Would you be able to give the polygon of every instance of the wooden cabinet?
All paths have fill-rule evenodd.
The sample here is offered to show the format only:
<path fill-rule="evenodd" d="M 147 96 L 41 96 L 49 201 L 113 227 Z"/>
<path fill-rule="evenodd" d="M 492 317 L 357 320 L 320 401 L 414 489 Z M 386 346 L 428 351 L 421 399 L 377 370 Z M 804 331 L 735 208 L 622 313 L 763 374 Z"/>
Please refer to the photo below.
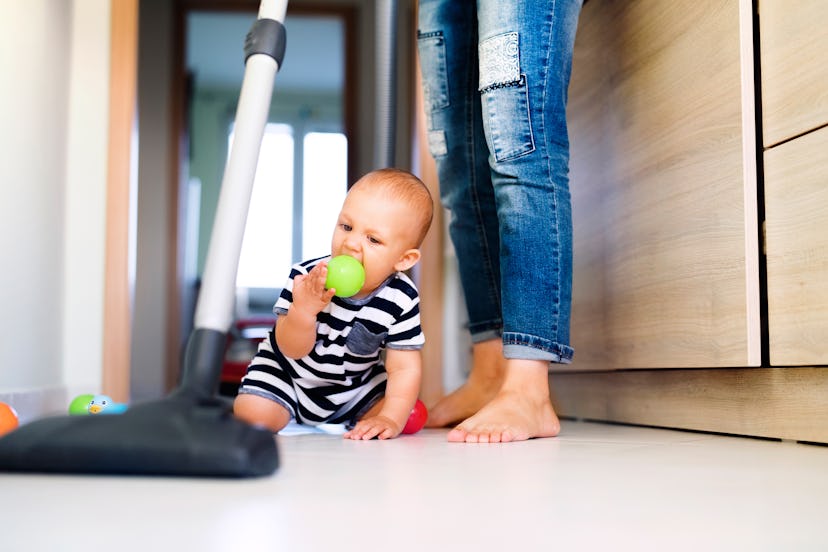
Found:
<path fill-rule="evenodd" d="M 574 272 L 572 342 L 576 350 L 572 370 L 757 366 L 761 363 L 758 280 L 758 222 L 756 212 L 755 137 L 752 67 L 751 35 L 744 28 L 744 3 L 727 0 L 679 0 L 666 5 L 654 0 L 592 0 L 584 6 L 576 40 L 569 105 L 574 236 Z"/>
<path fill-rule="evenodd" d="M 823 0 L 759 0 L 756 19 L 752 0 L 680 0 L 667 3 L 654 0 L 591 0 L 584 6 L 577 35 L 569 104 L 574 235 L 573 342 L 576 360 L 550 377 L 557 412 L 569 417 L 828 443 L 828 147 L 828 3 Z M 766 256 L 761 255 L 760 239 L 764 227 Z"/>

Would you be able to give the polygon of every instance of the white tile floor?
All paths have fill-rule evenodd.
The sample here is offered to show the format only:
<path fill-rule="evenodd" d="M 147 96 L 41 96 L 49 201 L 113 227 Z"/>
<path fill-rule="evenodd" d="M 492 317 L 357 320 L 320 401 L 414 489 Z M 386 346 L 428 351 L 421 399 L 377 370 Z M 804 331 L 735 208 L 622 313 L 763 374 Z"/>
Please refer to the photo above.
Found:
<path fill-rule="evenodd" d="M 561 437 L 504 445 L 446 444 L 444 431 L 432 430 L 386 442 L 353 442 L 321 433 L 279 436 L 282 467 L 270 478 L 238 481 L 132 477 L 37 476 L 0 474 L 0 551 L 96 550 L 101 551 L 239 551 L 280 550 L 288 551 L 600 550 L 828 550 L 828 447 L 642 428 L 565 421 Z"/>

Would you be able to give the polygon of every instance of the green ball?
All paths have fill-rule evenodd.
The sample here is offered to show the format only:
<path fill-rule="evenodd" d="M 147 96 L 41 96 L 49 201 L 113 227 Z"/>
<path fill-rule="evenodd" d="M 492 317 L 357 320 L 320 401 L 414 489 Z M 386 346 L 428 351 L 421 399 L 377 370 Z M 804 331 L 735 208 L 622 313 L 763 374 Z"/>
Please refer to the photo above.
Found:
<path fill-rule="evenodd" d="M 87 408 L 88 404 L 93 400 L 94 396 L 93 394 L 82 394 L 74 398 L 70 403 L 68 411 L 70 415 L 89 415 Z"/>
<path fill-rule="evenodd" d="M 336 297 L 350 297 L 358 293 L 364 284 L 365 280 L 365 272 L 364 268 L 359 261 L 352 257 L 347 255 L 340 255 L 331 259 L 328 263 L 328 271 L 326 281 L 326 289 L 334 288 Z"/>

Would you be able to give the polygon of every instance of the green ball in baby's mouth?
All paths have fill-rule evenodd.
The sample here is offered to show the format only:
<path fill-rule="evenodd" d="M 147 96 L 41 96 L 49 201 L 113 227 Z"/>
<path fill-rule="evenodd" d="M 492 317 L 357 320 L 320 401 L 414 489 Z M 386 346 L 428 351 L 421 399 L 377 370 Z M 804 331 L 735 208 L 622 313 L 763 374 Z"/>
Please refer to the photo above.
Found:
<path fill-rule="evenodd" d="M 350 297 L 358 293 L 364 284 L 365 280 L 365 270 L 361 263 L 353 257 L 346 255 L 340 255 L 331 259 L 328 263 L 327 269 L 326 288 L 331 289 L 335 289 L 335 295 L 341 297 Z"/>

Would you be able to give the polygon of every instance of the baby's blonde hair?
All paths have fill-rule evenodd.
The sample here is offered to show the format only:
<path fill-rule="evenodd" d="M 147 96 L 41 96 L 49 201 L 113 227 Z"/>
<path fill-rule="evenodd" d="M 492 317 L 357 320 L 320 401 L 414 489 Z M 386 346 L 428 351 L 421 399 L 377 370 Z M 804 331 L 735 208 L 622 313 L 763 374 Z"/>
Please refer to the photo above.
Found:
<path fill-rule="evenodd" d="M 352 186 L 351 190 L 363 186 L 382 191 L 392 198 L 400 200 L 408 205 L 417 216 L 418 224 L 415 247 L 420 247 L 430 227 L 433 217 L 434 204 L 431 194 L 425 184 L 417 177 L 409 172 L 394 168 L 384 168 L 372 171 L 363 176 Z"/>

